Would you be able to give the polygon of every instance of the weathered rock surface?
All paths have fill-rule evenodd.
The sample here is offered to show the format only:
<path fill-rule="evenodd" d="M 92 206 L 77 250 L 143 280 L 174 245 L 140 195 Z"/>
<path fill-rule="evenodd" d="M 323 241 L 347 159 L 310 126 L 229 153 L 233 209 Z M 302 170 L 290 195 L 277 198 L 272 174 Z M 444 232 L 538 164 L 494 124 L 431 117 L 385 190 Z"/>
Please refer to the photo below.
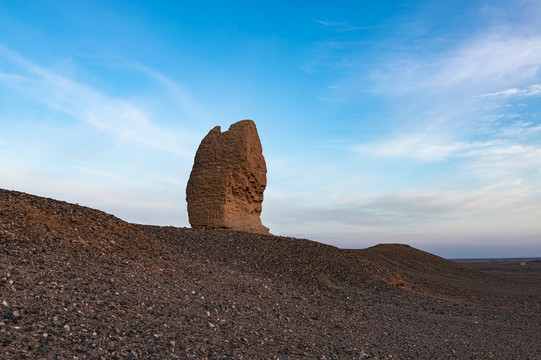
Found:
<path fill-rule="evenodd" d="M 189 220 L 192 228 L 224 229 L 239 230 L 257 233 L 268 233 L 269 229 L 262 225 L 260 217 L 262 209 L 263 193 L 266 187 L 266 165 L 262 152 L 262 148 L 255 124 L 252 120 L 244 120 L 231 125 L 228 131 L 222 133 L 219 126 L 212 129 L 201 142 L 196 154 L 193 167 L 186 190 Z"/>

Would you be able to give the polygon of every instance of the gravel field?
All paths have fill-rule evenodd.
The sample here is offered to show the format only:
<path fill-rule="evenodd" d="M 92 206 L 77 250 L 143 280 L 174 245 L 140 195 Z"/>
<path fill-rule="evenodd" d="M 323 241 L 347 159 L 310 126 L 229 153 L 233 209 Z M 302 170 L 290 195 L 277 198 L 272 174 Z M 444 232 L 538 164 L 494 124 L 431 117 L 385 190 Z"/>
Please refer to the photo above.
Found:
<path fill-rule="evenodd" d="M 524 259 L 505 259 L 461 260 L 457 260 L 455 261 L 473 269 L 479 270 L 485 273 L 514 278 L 529 279 L 536 279 L 541 282 L 541 258 L 526 258 Z"/>
<path fill-rule="evenodd" d="M 361 250 L 345 250 L 307 240 L 231 231 L 203 230 L 130 224 L 98 210 L 17 192 L 0 189 L 0 359 L 414 359 L 541 359 L 541 282 L 538 277 L 516 277 L 480 271 L 403 245 L 381 245 Z"/>

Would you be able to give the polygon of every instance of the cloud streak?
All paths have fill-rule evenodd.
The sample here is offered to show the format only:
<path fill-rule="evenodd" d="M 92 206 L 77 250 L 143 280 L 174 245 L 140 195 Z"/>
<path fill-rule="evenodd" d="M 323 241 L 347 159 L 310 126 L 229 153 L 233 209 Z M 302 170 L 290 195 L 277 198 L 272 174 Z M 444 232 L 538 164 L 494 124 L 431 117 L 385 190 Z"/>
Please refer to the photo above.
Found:
<path fill-rule="evenodd" d="M 324 28 L 328 30 L 340 32 L 346 32 L 364 30 L 371 29 L 375 28 L 372 26 L 356 26 L 349 24 L 351 23 L 343 22 L 331 21 L 327 20 L 323 20 L 313 19 L 314 22 L 320 25 Z"/>
<path fill-rule="evenodd" d="M 496 88 L 529 81 L 536 76 L 541 64 L 541 38 L 536 36 L 529 37 L 503 34 L 498 32 L 481 35 L 461 46 L 435 63 L 429 66 L 436 69 L 421 84 L 426 87 L 445 88 L 458 86 L 462 88 L 464 84 L 470 85 L 473 89 Z"/>
<path fill-rule="evenodd" d="M 457 153 L 463 153 L 469 149 L 488 145 L 483 143 L 471 144 L 463 142 L 449 143 L 427 143 L 424 136 L 416 135 L 410 135 L 372 143 L 366 143 L 352 146 L 351 151 L 361 154 L 392 158 L 404 158 L 424 162 L 441 161 L 447 159 L 452 156 L 456 156 Z"/>
<path fill-rule="evenodd" d="M 428 233 L 438 228 L 445 232 L 460 233 L 464 227 L 459 224 L 478 221 L 478 231 L 483 232 L 491 232 L 485 227 L 495 218 L 509 216 L 510 211 L 517 213 L 526 207 L 532 217 L 541 214 L 541 207 L 534 202 L 528 204 L 529 194 L 509 188 L 505 192 L 506 196 L 502 197 L 500 193 L 486 193 L 480 192 L 464 194 L 457 192 L 439 192 L 407 191 L 369 199 L 363 203 L 354 203 L 343 204 L 338 207 L 321 208 L 313 207 L 307 209 L 300 207 L 294 209 L 303 214 L 301 226 L 296 226 L 297 229 L 303 229 L 305 233 L 314 233 L 323 232 L 330 227 L 337 232 L 345 232 L 393 234 L 407 233 L 414 231 L 420 234 Z M 485 212 L 486 206 L 495 206 L 489 217 Z M 529 228 L 536 228 L 535 224 L 530 224 Z M 492 227 L 499 227 L 496 223 Z M 480 217 L 479 212 L 485 215 Z M 528 224 L 522 228 L 528 228 Z"/>
<path fill-rule="evenodd" d="M 507 89 L 491 93 L 483 94 L 482 97 L 500 97 L 509 98 L 513 97 L 522 98 L 536 97 L 541 96 L 541 84 L 533 84 L 524 89 L 512 88 Z"/>
<path fill-rule="evenodd" d="M 211 117 L 209 111 L 191 96 L 191 94 L 178 84 L 160 72 L 139 63 L 132 63 L 131 66 L 136 70 L 148 76 L 167 90 L 177 106 L 179 106 L 192 117 L 201 120 L 210 119 Z"/>
<path fill-rule="evenodd" d="M 303 202 L 296 201 L 280 208 L 282 212 L 267 214 L 268 221 L 291 233 L 304 234 L 314 239 L 332 229 L 336 234 L 362 234 L 369 237 L 373 241 L 390 236 L 397 237 L 415 234 L 419 237 L 417 241 L 429 238 L 439 233 L 451 237 L 460 237 L 470 233 L 489 235 L 508 233 L 512 224 L 520 224 L 520 233 L 535 233 L 539 227 L 532 220 L 541 215 L 541 191 L 536 188 L 524 187 L 521 180 L 511 182 L 495 184 L 478 190 L 466 191 L 406 190 L 359 200 L 352 200 L 340 203 L 319 204 L 309 207 L 301 206 Z M 340 236 L 330 243 L 340 245 Z"/>
<path fill-rule="evenodd" d="M 129 101 L 110 97 L 89 86 L 59 75 L 31 62 L 12 50 L 0 45 L 0 55 L 14 70 L 0 72 L 0 83 L 9 88 L 17 91 L 30 98 L 51 108 L 69 115 L 73 118 L 78 120 L 97 129 L 151 148 L 173 153 L 180 157 L 192 157 L 191 151 L 183 145 L 183 141 L 187 142 L 192 140 L 190 135 L 163 129 L 153 123 L 145 110 Z"/>

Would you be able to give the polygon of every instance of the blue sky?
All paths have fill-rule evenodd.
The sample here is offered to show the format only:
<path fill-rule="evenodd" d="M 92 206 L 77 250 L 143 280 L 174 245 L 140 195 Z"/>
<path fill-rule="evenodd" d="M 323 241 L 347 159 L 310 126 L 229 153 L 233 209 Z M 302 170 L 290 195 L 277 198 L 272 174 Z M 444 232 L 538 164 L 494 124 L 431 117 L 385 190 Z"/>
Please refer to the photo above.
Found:
<path fill-rule="evenodd" d="M 537 1 L 409 1 L 261 2 L 59 1 L 2 1 L 0 7 L 0 187 L 46 196 L 101 209 L 130 222 L 189 227 L 184 192 L 197 146 L 206 133 L 217 124 L 224 130 L 237 120 L 253 119 L 257 124 L 268 166 L 268 184 L 261 218 L 274 234 L 309 238 L 342 247 L 361 248 L 383 242 L 402 242 L 447 257 L 541 256 L 541 22 L 541 4 Z"/>

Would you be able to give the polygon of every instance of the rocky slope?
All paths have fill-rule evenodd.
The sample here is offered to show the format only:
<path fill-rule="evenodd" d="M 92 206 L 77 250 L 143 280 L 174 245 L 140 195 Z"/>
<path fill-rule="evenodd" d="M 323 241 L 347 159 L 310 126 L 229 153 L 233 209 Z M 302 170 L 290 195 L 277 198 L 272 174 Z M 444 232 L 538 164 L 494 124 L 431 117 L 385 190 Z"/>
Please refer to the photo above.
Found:
<path fill-rule="evenodd" d="M 510 279 L 485 274 L 404 245 L 382 245 L 362 250 L 344 250 L 307 240 L 220 230 L 204 230 L 129 224 L 97 210 L 17 192 L 0 189 L 0 358 L 11 359 L 186 359 L 302 359 L 448 359 L 541 359 L 539 328 L 541 321 L 541 284 L 537 281 Z"/>

